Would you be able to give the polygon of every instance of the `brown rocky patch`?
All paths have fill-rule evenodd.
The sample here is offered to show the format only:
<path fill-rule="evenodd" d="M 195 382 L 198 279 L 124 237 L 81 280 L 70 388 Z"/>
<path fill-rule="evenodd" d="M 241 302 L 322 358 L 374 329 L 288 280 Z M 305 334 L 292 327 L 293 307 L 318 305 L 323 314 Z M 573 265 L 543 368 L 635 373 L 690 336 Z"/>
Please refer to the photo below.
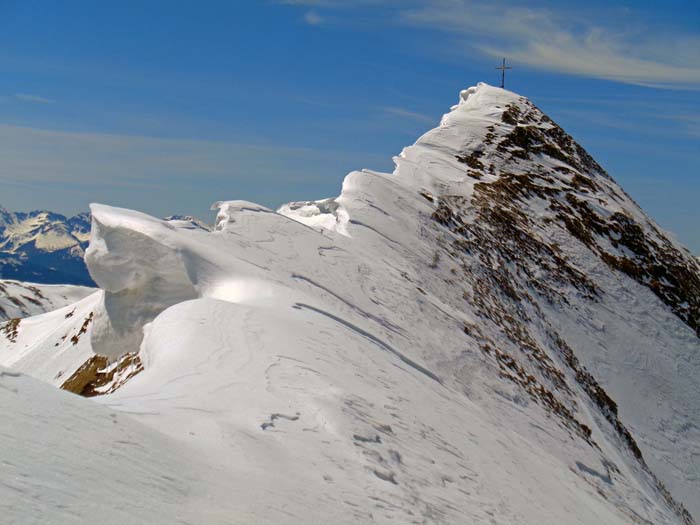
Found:
<path fill-rule="evenodd" d="M 108 394 L 114 391 L 143 370 L 143 366 L 137 353 L 127 353 L 119 358 L 115 363 L 109 364 L 106 356 L 94 355 L 89 359 L 62 384 L 61 388 L 85 397 L 91 397 Z"/>
<path fill-rule="evenodd" d="M 10 342 L 15 343 L 18 336 L 18 333 L 21 319 L 17 318 L 14 318 L 0 325 L 0 331 Z"/>

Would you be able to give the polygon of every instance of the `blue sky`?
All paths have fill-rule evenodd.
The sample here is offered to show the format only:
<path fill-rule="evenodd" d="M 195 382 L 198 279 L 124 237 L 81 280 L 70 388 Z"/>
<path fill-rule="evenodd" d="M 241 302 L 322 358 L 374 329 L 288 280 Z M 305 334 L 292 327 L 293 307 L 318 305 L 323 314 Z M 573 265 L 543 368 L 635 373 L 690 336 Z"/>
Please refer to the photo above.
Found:
<path fill-rule="evenodd" d="M 508 79 L 508 87 L 530 98 L 580 141 L 662 226 L 672 231 L 695 252 L 700 254 L 700 101 L 700 13 L 696 0 L 605 2 L 599 0 L 535 2 L 448 0 L 128 1 L 117 2 L 0 0 L 0 204 L 14 210 L 44 208 L 66 213 L 81 211 L 94 201 L 129 207 L 155 214 L 190 213 L 209 219 L 208 205 L 219 199 L 247 199 L 274 207 L 286 201 L 337 196 L 344 174 L 355 169 L 392 170 L 391 157 L 436 124 L 463 88 L 481 81 L 497 84 L 496 62 L 505 53 L 515 67 Z"/>

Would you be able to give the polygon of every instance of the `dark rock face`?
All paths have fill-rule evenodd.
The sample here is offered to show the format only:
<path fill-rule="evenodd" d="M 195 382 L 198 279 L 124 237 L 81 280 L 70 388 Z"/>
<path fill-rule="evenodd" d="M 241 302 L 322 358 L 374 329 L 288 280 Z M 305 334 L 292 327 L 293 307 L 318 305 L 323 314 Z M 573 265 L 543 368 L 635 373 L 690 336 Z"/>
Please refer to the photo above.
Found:
<path fill-rule="evenodd" d="M 521 211 L 521 204 L 538 198 L 547 203 L 542 218 L 543 222 L 564 224 L 568 232 L 594 252 L 610 267 L 624 273 L 651 290 L 681 319 L 700 335 L 700 266 L 697 259 L 673 244 L 645 217 L 633 217 L 624 210 L 613 209 L 625 199 L 631 200 L 583 148 L 530 102 L 522 98 L 521 104 L 507 106 L 502 117 L 505 130 L 491 129 L 490 140 L 496 148 L 489 156 L 496 157 L 501 168 L 497 182 L 478 184 L 474 202 L 479 205 L 481 218 L 498 227 L 506 239 L 512 239 L 515 234 L 528 236 L 530 240 L 525 247 L 531 255 L 532 242 L 538 242 L 529 233 L 528 217 Z M 468 175 L 480 179 L 484 173 L 494 174 L 494 163 L 489 163 L 483 151 L 458 156 L 469 168 Z M 563 273 L 569 272 L 565 260 L 552 255 Z M 554 167 L 545 165 L 538 160 L 548 157 L 561 163 Z M 529 173 L 518 173 L 525 162 Z M 502 172 L 504 167 L 512 166 L 514 173 Z"/>

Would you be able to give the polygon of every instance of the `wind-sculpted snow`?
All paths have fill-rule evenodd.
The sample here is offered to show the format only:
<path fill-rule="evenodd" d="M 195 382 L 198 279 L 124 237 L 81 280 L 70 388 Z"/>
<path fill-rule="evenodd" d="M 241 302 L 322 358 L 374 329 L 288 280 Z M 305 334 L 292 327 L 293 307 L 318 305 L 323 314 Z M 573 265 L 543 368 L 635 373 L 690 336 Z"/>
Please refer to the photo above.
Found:
<path fill-rule="evenodd" d="M 338 232 L 347 236 L 347 227 L 348 217 L 347 213 L 335 199 L 325 199 L 317 201 L 301 202 L 288 203 L 279 208 L 277 212 L 309 226 Z"/>
<path fill-rule="evenodd" d="M 166 222 L 133 212 L 114 213 L 109 208 L 93 205 L 92 210 L 93 216 L 92 239 L 85 258 L 92 277 L 105 292 L 103 305 L 97 312 L 91 338 L 94 351 L 114 360 L 128 351 L 137 351 L 141 343 L 143 326 L 168 306 L 196 297 L 196 292 L 188 274 L 186 264 L 187 252 L 179 250 L 173 239 L 175 229 Z"/>
<path fill-rule="evenodd" d="M 86 264 L 103 291 L 76 306 L 75 321 L 62 312 L 3 326 L 15 341 L 0 335 L 0 365 L 24 354 L 21 371 L 95 398 L 97 423 L 88 436 L 70 435 L 91 455 L 115 447 L 99 408 L 128 419 L 129 431 L 148 448 L 147 472 L 183 473 L 163 486 L 150 480 L 157 517 L 137 499 L 130 516 L 134 522 L 171 522 L 173 513 L 206 523 L 607 523 L 693 523 L 678 499 L 695 511 L 699 481 L 700 340 L 695 333 L 696 309 L 679 301 L 695 286 L 680 290 L 690 256 L 661 232 L 581 147 L 524 98 L 482 84 L 463 92 L 460 101 L 439 125 L 397 156 L 394 175 L 359 170 L 348 175 L 338 198 L 291 203 L 276 211 L 245 201 L 219 201 L 215 230 L 193 227 L 191 221 L 161 221 L 136 212 L 93 204 L 93 231 Z M 17 518 L 49 514 L 70 522 L 70 501 L 56 489 L 30 477 L 29 488 L 48 495 L 22 514 L 22 499 L 9 488 L 0 489 L 0 501 L 14 501 Z M 90 486 L 89 497 L 112 508 L 129 508 L 122 467 L 101 477 L 105 492 Z M 50 349 L 68 328 L 78 339 L 57 362 Z M 171 499 L 172 490 L 194 495 L 212 485 L 204 516 L 198 498 Z M 71 378 L 60 383 L 48 371 L 59 364 Z M 656 285 L 649 277 L 667 262 L 667 276 Z M 44 367 L 35 372 L 26 362 L 32 354 Z M 60 418 L 73 418 L 73 408 L 57 407 Z"/>

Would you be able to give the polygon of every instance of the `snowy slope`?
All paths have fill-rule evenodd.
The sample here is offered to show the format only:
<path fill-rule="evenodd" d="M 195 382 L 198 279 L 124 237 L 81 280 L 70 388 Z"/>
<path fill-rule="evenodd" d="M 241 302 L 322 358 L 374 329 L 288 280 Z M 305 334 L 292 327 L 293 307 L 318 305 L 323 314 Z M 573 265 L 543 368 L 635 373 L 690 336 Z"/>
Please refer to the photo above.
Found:
<path fill-rule="evenodd" d="M 160 220 L 132 211 L 93 204 L 91 241 L 85 257 L 92 277 L 103 290 L 76 303 L 73 316 L 62 310 L 0 328 L 0 364 L 93 398 L 95 414 L 116 413 L 150 452 L 143 468 L 170 476 L 169 456 L 191 463 L 174 463 L 185 494 L 211 487 L 207 523 L 279 523 L 693 523 L 681 503 L 700 515 L 694 496 L 700 491 L 700 340 L 697 335 L 700 280 L 695 259 L 663 233 L 603 170 L 553 122 L 518 95 L 482 84 L 462 93 L 459 104 L 431 131 L 397 157 L 394 175 L 358 171 L 346 176 L 339 198 L 287 204 L 277 212 L 243 201 L 221 201 L 215 231 Z M 71 498 L 34 475 L 26 486 L 44 497 L 28 508 L 10 486 L 0 489 L 0 501 L 9 500 L 19 522 L 49 514 L 57 521 L 70 521 Z M 124 470 L 97 465 L 102 482 L 87 487 L 92 501 L 122 509 Z M 76 441 L 90 454 L 112 450 L 109 425 L 98 423 L 90 434 L 51 444 L 70 458 Z M 167 488 L 145 485 L 143 491 L 164 494 L 159 522 L 168 523 L 171 515 L 196 516 L 201 502 L 187 498 L 173 505 Z M 74 417 L 73 406 L 52 406 L 53 399 L 42 404 L 57 414 L 48 428 Z M 136 522 L 154 521 L 138 504 L 131 515 Z M 36 384 L 24 378 L 29 397 Z M 209 478 L 203 465 L 218 465 Z M 88 482 L 77 477 L 76 491 Z"/>
<path fill-rule="evenodd" d="M 87 287 L 70 285 L 46 285 L 31 283 L 25 283 L 9 280 L 0 280 L 0 322 L 13 318 L 21 318 L 36 315 L 57 309 L 73 303 L 94 292 L 95 290 Z"/>
<path fill-rule="evenodd" d="M 110 524 L 141 523 L 251 523 L 249 514 L 236 509 L 225 491 L 232 488 L 217 465 L 205 463 L 196 452 L 133 420 L 127 416 L 0 367 L 0 408 L 3 414 L 3 428 L 12 432 L 0 432 L 0 455 L 3 477 L 0 511 L 3 523 L 39 523 L 68 524 L 93 522 L 98 516 L 100 522 Z M 242 496 L 254 501 L 256 497 L 243 482 L 234 488 Z M 283 512 L 272 509 L 269 515 L 274 519 L 284 519 Z"/>
<path fill-rule="evenodd" d="M 95 312 L 104 292 L 96 291 L 73 304 L 41 315 L 24 319 L 13 319 L 0 326 L 0 363 L 15 370 L 30 373 L 37 379 L 62 387 L 83 367 L 94 368 L 95 358 L 90 340 L 92 324 Z M 83 389 L 78 387 L 69 389 L 80 393 Z"/>

